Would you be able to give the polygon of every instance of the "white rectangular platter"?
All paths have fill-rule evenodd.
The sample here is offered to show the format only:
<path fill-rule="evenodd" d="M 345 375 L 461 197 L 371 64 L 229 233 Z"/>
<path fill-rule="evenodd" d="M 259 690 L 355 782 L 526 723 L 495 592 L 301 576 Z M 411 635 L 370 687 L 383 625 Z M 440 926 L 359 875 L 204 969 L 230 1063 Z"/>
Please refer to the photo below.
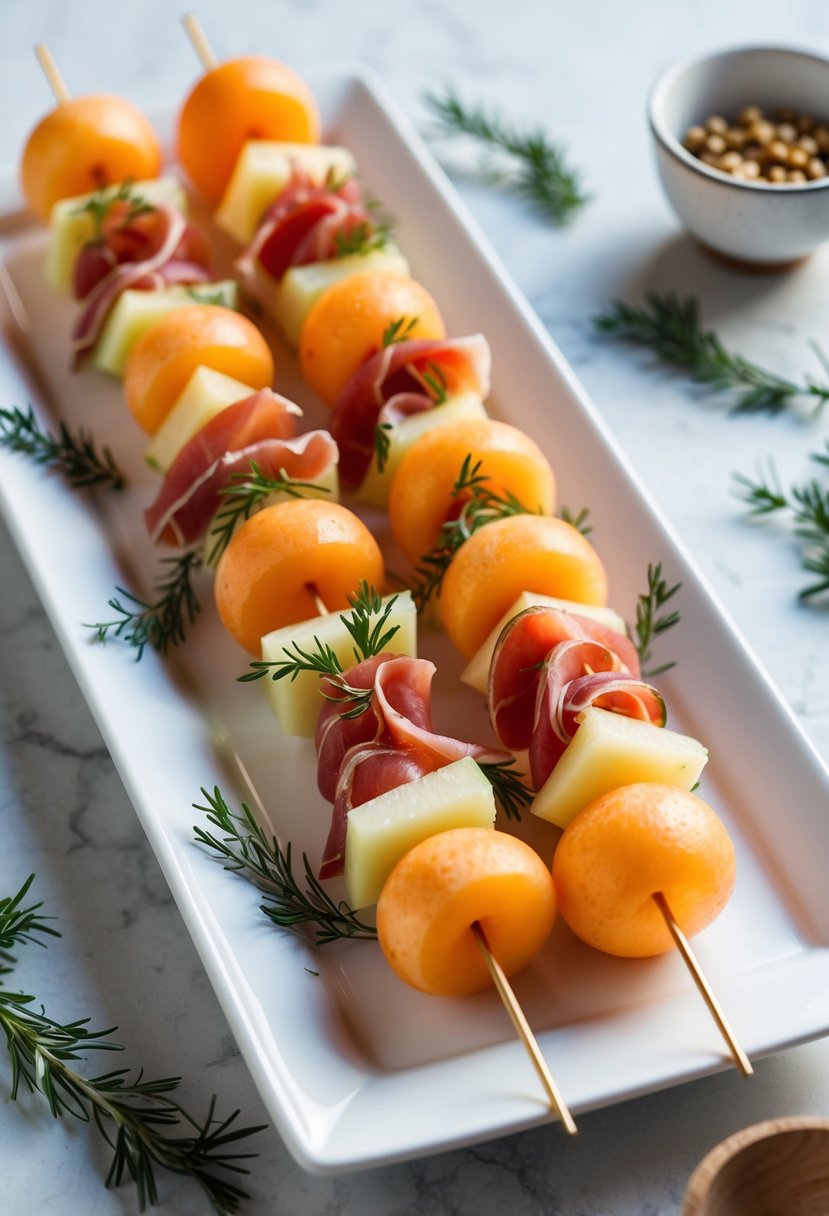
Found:
<path fill-rule="evenodd" d="M 209 578 L 201 585 L 205 609 L 183 650 L 167 662 L 148 652 L 140 664 L 123 645 L 96 646 L 82 624 L 107 618 L 106 602 L 117 584 L 147 591 L 157 565 L 141 520 L 158 484 L 142 458 L 144 441 L 124 408 L 118 383 L 90 370 L 73 376 L 65 369 L 72 305 L 53 296 L 40 271 L 46 234 L 9 213 L 2 225 L 3 267 L 30 324 L 29 347 L 39 383 L 29 379 L 9 320 L 0 360 L 0 402 L 33 402 L 46 423 L 52 407 L 111 446 L 130 478 L 122 495 L 83 495 L 10 453 L 0 451 L 0 497 L 6 517 L 165 874 L 264 1101 L 290 1151 L 310 1171 L 332 1173 L 398 1160 L 530 1127 L 549 1118 L 537 1081 L 493 992 L 462 1001 L 422 997 L 396 980 L 373 943 L 346 943 L 317 950 L 301 935 L 275 930 L 258 911 L 258 892 L 207 856 L 192 840 L 200 788 L 219 785 L 232 803 L 247 797 L 295 852 L 319 858 L 330 811 L 317 794 L 312 743 L 281 737 L 258 687 L 234 682 L 249 660 L 223 633 L 212 609 Z M 698 953 L 746 1049 L 754 1057 L 829 1031 L 829 819 L 826 769 L 665 525 L 660 521 L 574 377 L 406 121 L 364 73 L 335 69 L 310 79 L 323 109 L 327 139 L 351 146 L 368 187 L 398 219 L 398 241 L 444 314 L 449 334 L 486 333 L 493 351 L 493 413 L 529 431 L 546 451 L 559 478 L 559 501 L 575 509 L 589 505 L 595 543 L 609 573 L 612 605 L 631 620 L 649 561 L 662 560 L 669 580 L 682 580 L 682 623 L 664 643 L 679 665 L 662 681 L 674 727 L 702 738 L 712 753 L 701 792 L 721 813 L 735 840 L 740 871 L 735 895 L 721 918 L 697 940 Z M 634 963 L 598 955 L 558 924 L 548 945 L 515 985 L 561 1088 L 575 1114 L 728 1066 L 717 1033 L 676 956 Z M 437 661 L 436 727 L 469 738 L 488 738 L 484 706 L 456 681 L 462 663 L 438 635 L 427 635 L 421 651 Z M 323 421 L 288 354 L 277 349 L 277 387 L 306 406 L 308 427 Z M 527 823 L 522 830 L 548 858 L 556 835 L 547 825 Z M 377 514 L 370 519 L 385 544 L 385 521 Z"/>

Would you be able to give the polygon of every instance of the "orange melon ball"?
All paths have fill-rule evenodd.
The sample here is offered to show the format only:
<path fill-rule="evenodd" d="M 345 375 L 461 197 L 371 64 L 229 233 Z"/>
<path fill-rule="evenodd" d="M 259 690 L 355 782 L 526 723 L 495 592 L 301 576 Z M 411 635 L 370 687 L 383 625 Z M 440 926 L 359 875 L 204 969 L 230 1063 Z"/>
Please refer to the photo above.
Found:
<path fill-rule="evenodd" d="M 488 477 L 485 488 L 501 495 L 514 494 L 528 510 L 548 514 L 553 511 L 555 500 L 555 481 L 551 467 L 538 445 L 520 429 L 502 422 L 481 418 L 462 420 L 432 429 L 418 439 L 403 459 L 394 477 L 389 496 L 389 516 L 394 538 L 411 562 L 415 563 L 435 546 L 442 525 L 452 513 L 453 503 L 452 491 L 467 455 L 473 465 L 481 461 L 479 473 Z"/>
<path fill-rule="evenodd" d="M 187 97 L 178 118 L 177 135 L 177 156 L 191 182 L 211 205 L 216 206 L 222 197 L 244 143 L 250 140 L 273 140 L 297 143 L 318 143 L 320 136 L 320 117 L 312 92 L 299 75 L 286 65 L 264 56 L 252 55 L 227 61 L 204 73 Z"/>
<path fill-rule="evenodd" d="M 384 335 L 392 323 L 404 318 L 407 338 L 443 339 L 445 327 L 437 305 L 423 286 L 407 276 L 367 270 L 331 285 L 315 303 L 306 319 L 300 336 L 299 357 L 302 374 L 308 383 L 326 404 L 333 407 L 346 384 L 365 360 L 382 348 Z"/>
<path fill-rule="evenodd" d="M 239 644 L 258 657 L 261 653 L 260 639 L 272 630 L 320 615 L 315 594 L 331 612 L 348 608 L 348 597 L 357 592 L 361 579 L 380 589 L 384 581 L 384 566 L 379 547 L 368 529 L 353 513 L 338 504 L 303 498 L 276 504 L 253 515 L 234 534 L 217 567 L 215 586 L 216 605 L 223 624 Z"/>
<path fill-rule="evenodd" d="M 263 336 L 252 322 L 235 311 L 214 305 L 193 305 L 174 310 L 164 315 L 136 343 L 127 360 L 124 373 L 124 390 L 127 403 L 137 422 L 148 435 L 155 435 L 197 366 L 205 366 L 228 375 L 255 389 L 271 387 L 274 376 L 273 357 Z"/>
<path fill-rule="evenodd" d="M 430 838 L 415 847 L 399 861 L 385 883 L 377 907 L 377 933 L 385 957 L 400 978 L 421 991 L 434 995 L 461 996 L 479 991 L 492 984 L 487 967 L 471 927 L 479 922 L 491 951 L 508 976 L 523 968 L 545 943 L 556 917 L 556 895 L 549 869 L 533 849 L 511 835 L 483 828 L 456 828 Z"/>
<path fill-rule="evenodd" d="M 456 553 L 444 577 L 440 597 L 441 616 L 444 627 L 452 642 L 467 659 L 472 657 L 498 622 L 524 590 L 596 606 L 606 606 L 608 590 L 605 570 L 593 546 L 577 529 L 559 518 L 535 515 L 517 515 L 487 524 L 469 538 Z"/>
<path fill-rule="evenodd" d="M 724 909 L 735 883 L 735 860 L 732 842 L 722 822 L 709 805 L 692 793 L 660 784 L 642 783 L 619 788 L 594 801 L 573 819 L 560 840 L 552 867 L 563 918 L 578 937 L 598 950 L 624 957 L 646 957 L 670 951 L 675 945 L 652 894 L 661 891 L 686 937 L 700 932 Z"/>
<path fill-rule="evenodd" d="M 91 192 L 103 186 L 129 179 L 155 178 L 161 170 L 162 154 L 158 138 L 147 118 L 129 100 L 113 95 L 90 95 L 71 99 L 48 113 L 35 127 L 25 145 L 21 165 L 21 185 L 28 205 L 41 220 L 48 221 L 52 207 L 59 200 Z"/>

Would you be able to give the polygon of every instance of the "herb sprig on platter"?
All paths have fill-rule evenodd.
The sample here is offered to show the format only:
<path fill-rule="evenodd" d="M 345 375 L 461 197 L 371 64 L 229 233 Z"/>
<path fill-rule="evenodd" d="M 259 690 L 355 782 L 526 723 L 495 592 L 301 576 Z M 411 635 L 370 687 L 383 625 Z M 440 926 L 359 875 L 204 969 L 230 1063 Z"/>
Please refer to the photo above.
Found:
<path fill-rule="evenodd" d="M 567 223 L 590 199 L 581 186 L 580 173 L 568 164 L 563 148 L 552 142 L 542 130 L 520 130 L 495 112 L 488 112 L 480 107 L 466 105 L 450 88 L 443 93 L 426 94 L 425 100 L 437 124 L 434 134 L 438 137 L 466 137 L 484 146 L 485 154 L 479 163 L 478 171 L 488 182 L 505 186 L 524 199 L 543 218 L 559 224 Z"/>
<path fill-rule="evenodd" d="M 16 407 L 0 408 L 0 446 L 28 456 L 36 463 L 56 469 L 63 474 L 73 488 L 82 488 L 98 485 L 120 490 L 126 482 L 108 446 L 98 450 L 92 437 L 81 428 L 74 434 L 64 422 L 60 422 L 57 433 L 41 427 L 30 405 L 26 410 Z"/>
<path fill-rule="evenodd" d="M 757 479 L 734 473 L 737 495 L 746 505 L 750 516 L 759 517 L 787 514 L 793 526 L 794 534 L 802 544 L 801 563 L 803 570 L 817 577 L 817 581 L 810 583 L 799 592 L 799 598 L 805 602 L 829 591 L 829 489 L 813 477 L 799 485 L 792 485 L 788 492 L 783 489 L 773 464 L 769 462 L 767 474 L 760 470 Z M 811 453 L 811 459 L 825 466 L 829 466 L 829 442 L 824 453 Z"/>
<path fill-rule="evenodd" d="M 108 600 L 108 605 L 118 616 L 112 620 L 84 625 L 95 632 L 95 640 L 103 644 L 112 638 L 121 638 L 136 650 L 135 659 L 139 661 L 148 645 L 163 655 L 186 640 L 187 626 L 193 624 L 202 608 L 193 585 L 193 574 L 202 567 L 202 556 L 192 549 L 177 557 L 162 559 L 163 570 L 155 584 L 158 594 L 156 599 L 148 601 L 121 587 L 116 587 L 116 595 Z"/>
<path fill-rule="evenodd" d="M 236 1152 L 238 1143 L 263 1130 L 264 1126 L 234 1127 L 239 1111 L 222 1120 L 215 1118 L 215 1097 L 211 1101 L 204 1121 L 193 1118 L 171 1095 L 180 1086 L 180 1076 L 146 1080 L 142 1069 L 131 1077 L 130 1069 L 117 1069 L 91 1078 L 79 1073 L 74 1063 L 89 1053 L 123 1051 L 111 1038 L 114 1028 L 93 1032 L 88 1018 L 62 1022 L 49 1017 L 33 995 L 7 990 L 2 980 L 14 971 L 14 951 L 27 942 L 44 945 L 43 936 L 61 936 L 40 912 L 42 903 L 24 904 L 35 875 L 31 875 L 15 895 L 0 900 L 0 1020 L 11 1068 L 11 1100 L 18 1100 L 22 1088 L 45 1095 L 53 1118 L 72 1116 L 96 1128 L 114 1151 L 105 1185 L 131 1180 L 136 1186 L 140 1211 L 158 1202 L 156 1169 L 190 1177 L 200 1186 L 218 1216 L 234 1214 L 248 1194 L 227 1175 L 244 1175 L 250 1171 L 240 1163 L 258 1154 Z"/>
<path fill-rule="evenodd" d="M 682 587 L 680 582 L 670 587 L 662 575 L 662 563 L 648 564 L 647 577 L 647 590 L 637 599 L 635 624 L 633 630 L 634 642 L 640 661 L 643 677 L 650 678 L 662 674 L 675 666 L 675 661 L 669 661 L 655 667 L 650 667 L 653 645 L 657 638 L 679 623 L 681 616 L 678 610 L 661 611 Z"/>
<path fill-rule="evenodd" d="M 373 926 L 361 920 L 345 901 L 335 903 L 315 877 L 306 854 L 302 856 L 303 876 L 298 880 L 294 873 L 291 846 L 282 849 L 275 837 L 269 838 L 258 823 L 250 807 L 244 801 L 239 812 L 233 811 L 219 789 L 215 787 L 212 793 L 203 788 L 201 792 L 207 805 L 194 804 L 194 809 L 203 811 L 219 835 L 196 825 L 194 830 L 197 841 L 210 850 L 226 869 L 241 872 L 263 892 L 262 912 L 275 924 L 288 928 L 313 926 L 316 944 L 325 945 L 344 938 L 375 940 L 377 935 Z"/>
<path fill-rule="evenodd" d="M 726 349 L 717 334 L 703 325 L 698 302 L 692 297 L 680 298 L 672 293 L 661 294 L 653 291 L 646 294 L 644 306 L 634 306 L 617 300 L 594 319 L 598 330 L 609 337 L 651 350 L 661 362 L 687 372 L 693 382 L 716 394 L 723 393 L 732 396 L 731 413 L 760 413 L 779 414 L 801 402 L 811 403 L 817 414 L 829 399 L 829 385 L 820 383 L 809 377 L 798 383 L 779 376 Z M 814 347 L 824 369 L 829 373 L 829 365 L 819 348 Z"/>

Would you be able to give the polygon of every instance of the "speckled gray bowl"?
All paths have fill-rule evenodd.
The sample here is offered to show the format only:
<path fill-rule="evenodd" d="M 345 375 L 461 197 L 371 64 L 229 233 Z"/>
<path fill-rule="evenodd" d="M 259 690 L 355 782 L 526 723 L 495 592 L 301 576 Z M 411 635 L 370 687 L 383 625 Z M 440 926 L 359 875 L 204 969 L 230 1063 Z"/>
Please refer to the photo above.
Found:
<path fill-rule="evenodd" d="M 655 83 L 647 106 L 660 178 L 670 203 L 688 230 L 710 249 L 731 259 L 769 269 L 793 263 L 810 254 L 829 234 L 829 177 L 803 184 L 779 185 L 739 180 L 706 164 L 685 149 L 681 143 L 687 128 L 716 113 L 735 117 L 744 106 L 754 103 L 769 111 L 785 106 L 829 124 L 829 59 L 804 51 L 771 47 L 730 50 L 678 65 L 665 72 Z"/>

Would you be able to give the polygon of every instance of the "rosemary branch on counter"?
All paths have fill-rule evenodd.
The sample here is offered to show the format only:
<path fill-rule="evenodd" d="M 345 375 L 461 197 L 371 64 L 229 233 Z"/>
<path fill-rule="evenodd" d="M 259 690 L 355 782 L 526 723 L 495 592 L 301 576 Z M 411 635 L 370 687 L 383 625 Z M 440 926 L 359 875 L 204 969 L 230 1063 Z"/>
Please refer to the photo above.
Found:
<path fill-rule="evenodd" d="M 674 293 L 647 292 L 644 306 L 633 306 L 617 300 L 594 319 L 597 329 L 609 337 L 652 350 L 663 363 L 687 372 L 694 383 L 704 386 L 714 393 L 729 393 L 734 400 L 730 412 L 779 414 L 803 399 L 814 403 L 814 412 L 819 412 L 829 399 L 829 387 L 808 377 L 799 384 L 779 376 L 726 349 L 715 331 L 704 329 L 698 302 L 692 297 L 679 298 Z M 829 365 L 819 348 L 814 347 L 823 367 L 829 372 Z"/>
<path fill-rule="evenodd" d="M 92 437 L 81 429 L 75 434 L 61 421 L 56 434 L 38 424 L 31 405 L 26 409 L 0 407 L 0 446 L 31 457 L 35 462 L 59 470 L 75 489 L 96 485 L 107 485 L 113 489 L 121 489 L 126 482 L 108 446 L 98 450 Z"/>
<path fill-rule="evenodd" d="M 23 905 L 34 878 L 32 874 L 14 896 L 0 899 L 0 1025 L 4 1033 L 11 1070 L 11 1100 L 18 1099 L 21 1087 L 45 1095 L 54 1118 L 70 1115 L 97 1128 L 114 1152 L 105 1185 L 131 1180 L 136 1184 L 140 1211 L 157 1202 L 156 1168 L 192 1178 L 201 1188 L 218 1216 L 236 1213 L 247 1192 L 221 1173 L 246 1174 L 250 1171 L 239 1163 L 258 1154 L 235 1152 L 236 1143 L 263 1130 L 265 1126 L 233 1127 L 239 1111 L 222 1120 L 215 1118 L 215 1097 L 211 1101 L 204 1121 L 195 1119 L 169 1095 L 179 1087 L 180 1076 L 145 1081 L 142 1069 L 130 1080 L 130 1069 L 117 1069 L 89 1079 L 73 1066 L 85 1053 L 124 1050 L 109 1037 L 115 1028 L 92 1032 L 88 1017 L 64 1023 L 48 1017 L 33 995 L 9 991 L 2 982 L 14 969 L 15 958 L 11 952 L 28 941 L 44 945 L 42 935 L 61 936 L 40 913 L 41 903 Z"/>
<path fill-rule="evenodd" d="M 556 223 L 566 223 L 589 201 L 581 186 L 579 173 L 568 164 L 563 149 L 550 141 L 542 130 L 523 131 L 513 126 L 497 113 L 487 112 L 482 108 L 466 106 L 450 88 L 443 93 L 426 94 L 425 101 L 437 123 L 435 134 L 439 137 L 466 136 L 484 146 L 487 153 L 479 164 L 479 171 L 489 182 L 505 185 L 528 202 L 540 216 Z M 503 167 L 501 157 L 508 167 Z"/>
<path fill-rule="evenodd" d="M 767 475 L 760 474 L 754 479 L 742 474 L 733 474 L 736 495 L 746 504 L 750 516 L 764 517 L 783 512 L 788 513 L 794 528 L 794 535 L 802 542 L 801 565 L 805 572 L 817 576 L 817 581 L 809 584 L 799 592 L 799 598 L 805 602 L 829 590 L 829 489 L 814 478 L 799 485 L 793 485 L 788 492 L 783 490 L 773 464 L 770 460 Z M 829 441 L 825 453 L 811 453 L 811 459 L 823 465 L 829 465 Z"/>

